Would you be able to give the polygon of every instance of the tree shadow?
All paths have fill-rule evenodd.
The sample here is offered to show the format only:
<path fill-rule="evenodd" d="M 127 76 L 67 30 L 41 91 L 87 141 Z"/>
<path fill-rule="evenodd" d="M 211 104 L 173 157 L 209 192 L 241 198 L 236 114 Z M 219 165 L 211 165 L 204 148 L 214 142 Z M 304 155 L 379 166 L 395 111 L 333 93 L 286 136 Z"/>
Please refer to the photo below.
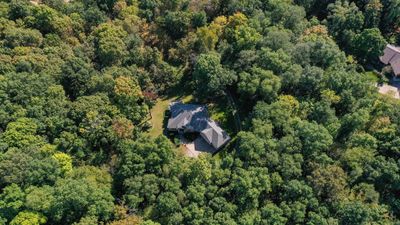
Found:
<path fill-rule="evenodd" d="M 168 99 L 178 100 L 183 98 L 187 96 L 191 96 L 192 95 L 194 91 L 192 87 L 190 82 L 186 81 L 184 80 L 186 79 L 182 79 L 181 81 L 174 86 L 170 88 L 166 94 L 161 98 L 165 100 Z"/>
<path fill-rule="evenodd" d="M 167 127 L 168 122 L 170 115 L 170 113 L 168 109 L 164 112 L 162 126 L 162 130 L 163 128 L 162 134 L 167 137 L 170 138 L 171 134 L 168 130 Z"/>

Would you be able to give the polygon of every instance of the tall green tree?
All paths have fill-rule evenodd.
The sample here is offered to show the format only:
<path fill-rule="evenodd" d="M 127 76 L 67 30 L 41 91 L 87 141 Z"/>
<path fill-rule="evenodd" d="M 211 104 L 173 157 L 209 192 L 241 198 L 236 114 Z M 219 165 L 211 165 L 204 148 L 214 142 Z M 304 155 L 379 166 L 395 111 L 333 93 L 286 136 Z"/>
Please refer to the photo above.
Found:
<path fill-rule="evenodd" d="M 220 62 L 221 60 L 220 56 L 216 53 L 212 52 L 214 53 L 201 54 L 198 58 L 194 67 L 193 75 L 194 83 L 196 91 L 196 95 L 201 98 L 206 98 L 210 96 L 217 96 L 222 94 L 227 86 L 232 84 L 236 80 L 236 76 L 233 71 L 231 71 L 223 67 Z"/>
<path fill-rule="evenodd" d="M 383 55 L 383 51 L 387 44 L 386 40 L 381 34 L 378 28 L 374 28 L 370 29 L 366 29 L 359 34 L 356 35 L 354 39 L 352 44 L 354 53 L 362 62 L 371 64 L 375 64 L 378 60 L 381 55 Z"/>

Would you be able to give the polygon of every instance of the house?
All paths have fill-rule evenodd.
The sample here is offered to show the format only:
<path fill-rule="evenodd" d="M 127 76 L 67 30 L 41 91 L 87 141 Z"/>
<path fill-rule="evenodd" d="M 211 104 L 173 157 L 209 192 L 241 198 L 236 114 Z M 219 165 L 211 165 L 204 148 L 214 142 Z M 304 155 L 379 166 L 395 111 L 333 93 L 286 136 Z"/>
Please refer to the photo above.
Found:
<path fill-rule="evenodd" d="M 400 48 L 392 45 L 388 44 L 385 49 L 384 51 L 384 55 L 380 57 L 380 61 L 385 64 L 387 65 L 390 64 L 392 68 L 395 75 L 398 76 L 400 75 Z"/>
<path fill-rule="evenodd" d="M 167 128 L 170 131 L 175 131 L 181 133 L 199 133 L 202 138 L 210 145 L 216 150 L 218 150 L 229 142 L 230 138 L 229 136 L 216 122 L 209 118 L 208 112 L 206 107 L 202 105 L 192 104 L 184 104 L 181 102 L 172 102 L 169 106 L 170 113 L 170 117 L 168 121 Z"/>

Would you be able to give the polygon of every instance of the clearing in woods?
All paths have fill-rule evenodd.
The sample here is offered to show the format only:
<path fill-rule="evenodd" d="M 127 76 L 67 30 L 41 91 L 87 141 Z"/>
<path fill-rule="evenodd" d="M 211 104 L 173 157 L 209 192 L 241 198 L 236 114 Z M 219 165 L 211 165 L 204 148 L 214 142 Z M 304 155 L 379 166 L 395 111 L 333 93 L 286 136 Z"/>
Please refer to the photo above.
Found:
<path fill-rule="evenodd" d="M 188 103 L 192 101 L 193 97 L 192 95 L 186 95 L 182 96 L 176 95 L 174 96 L 170 96 L 157 99 L 156 103 L 152 109 L 151 110 L 151 119 L 150 121 L 152 125 L 152 127 L 149 132 L 149 133 L 152 137 L 156 137 L 162 134 L 163 134 L 166 123 L 168 118 L 165 117 L 165 113 L 168 108 L 170 102 L 174 101 L 179 99 L 186 103 Z"/>

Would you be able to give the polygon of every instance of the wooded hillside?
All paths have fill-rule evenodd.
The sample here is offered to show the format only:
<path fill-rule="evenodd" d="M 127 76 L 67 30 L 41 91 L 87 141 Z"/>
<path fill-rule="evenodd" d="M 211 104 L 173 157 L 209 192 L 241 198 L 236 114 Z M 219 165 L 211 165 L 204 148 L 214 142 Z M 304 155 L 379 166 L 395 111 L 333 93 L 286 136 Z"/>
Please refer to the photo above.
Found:
<path fill-rule="evenodd" d="M 95 225 L 99 224 L 120 225 L 176 225 L 276 225 L 291 224 L 326 225 L 400 224 L 400 105 L 398 100 L 378 94 L 375 86 L 376 80 L 392 73 L 378 60 L 387 43 L 400 46 L 400 0 L 70 0 L 43 0 L 39 2 L 23 0 L 0 0 L 0 224 L 21 225 Z M 178 96 L 177 92 L 195 96 L 192 101 L 210 105 L 211 115 L 233 138 L 215 157 L 204 153 L 197 158 L 184 157 L 176 140 L 152 130 L 152 121 L 165 121 L 164 112 L 150 113 L 157 101 L 163 103 L 156 110 L 166 110 L 167 99 Z"/>

